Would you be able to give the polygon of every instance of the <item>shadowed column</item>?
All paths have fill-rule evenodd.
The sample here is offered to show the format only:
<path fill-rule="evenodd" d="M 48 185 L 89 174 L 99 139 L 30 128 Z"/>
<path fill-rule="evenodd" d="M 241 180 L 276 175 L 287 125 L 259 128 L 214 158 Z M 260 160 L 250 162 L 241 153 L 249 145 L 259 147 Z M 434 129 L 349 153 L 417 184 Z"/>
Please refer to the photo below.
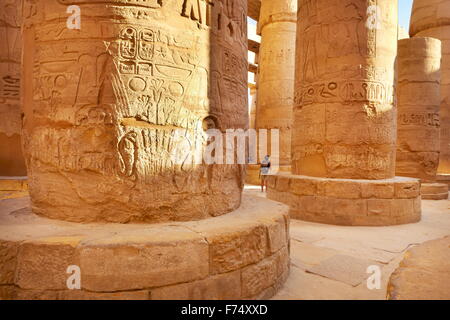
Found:
<path fill-rule="evenodd" d="M 25 1 L 24 43 L 27 48 L 24 57 L 25 145 L 30 177 L 30 192 L 34 211 L 49 217 L 79 222 L 96 221 L 123 222 L 138 221 L 153 222 L 201 219 L 226 213 L 236 209 L 240 204 L 244 170 L 243 165 L 201 164 L 204 149 L 208 139 L 207 129 L 216 129 L 223 133 L 227 129 L 248 128 L 247 97 L 247 50 L 246 1 L 158 1 L 118 0 L 112 1 Z M 74 11 L 66 13 L 69 5 L 78 5 Z M 75 25 L 79 18 L 80 29 L 68 28 Z"/>

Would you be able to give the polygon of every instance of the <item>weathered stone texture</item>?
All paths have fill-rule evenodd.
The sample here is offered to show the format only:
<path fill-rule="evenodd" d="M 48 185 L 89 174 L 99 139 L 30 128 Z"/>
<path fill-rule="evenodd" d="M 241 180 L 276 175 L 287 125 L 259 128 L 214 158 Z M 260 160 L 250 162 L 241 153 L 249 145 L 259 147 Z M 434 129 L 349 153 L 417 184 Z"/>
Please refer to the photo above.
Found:
<path fill-rule="evenodd" d="M 397 86 L 398 112 L 397 122 L 398 126 L 396 175 L 418 178 L 423 182 L 432 182 L 436 180 L 436 175 L 439 163 L 440 141 L 440 88 L 441 74 L 440 70 L 441 62 L 441 43 L 439 39 L 415 37 L 408 39 L 400 40 L 398 44 L 398 82 Z"/>
<path fill-rule="evenodd" d="M 26 158 L 29 168 L 30 192 L 35 212 L 48 217 L 78 222 L 101 221 L 126 223 L 132 221 L 154 222 L 202 219 L 230 212 L 239 206 L 244 176 L 243 165 L 197 165 L 207 143 L 206 129 L 215 128 L 223 132 L 227 129 L 248 128 L 247 95 L 247 54 L 246 1 L 161 1 L 116 0 L 112 6 L 103 2 L 76 2 L 81 11 L 81 30 L 68 29 L 66 23 L 68 1 L 24 1 L 23 44 L 28 47 L 24 54 L 24 131 Z"/>
<path fill-rule="evenodd" d="M 28 190 L 28 184 L 27 177 L 21 176 L 19 177 L 15 176 L 11 177 L 5 176 L 1 176 L 0 179 L 0 190 L 3 191 L 24 191 Z"/>
<path fill-rule="evenodd" d="M 207 299 L 212 300 L 228 300 L 239 299 L 241 296 L 241 275 L 240 271 L 233 271 L 235 272 L 226 273 L 211 277 L 204 280 L 164 287 L 151 290 L 151 300 L 163 300 L 167 299 L 178 300 L 203 300 Z"/>
<path fill-rule="evenodd" d="M 277 269 L 276 256 L 274 256 L 269 259 L 264 260 L 254 265 L 250 266 L 246 268 L 242 271 L 242 279 L 245 284 L 242 289 L 242 293 L 243 297 L 250 297 L 258 293 L 271 286 L 275 283 L 277 276 Z"/>
<path fill-rule="evenodd" d="M 15 279 L 15 271 L 17 267 L 17 259 L 16 259 L 18 252 L 19 245 L 16 243 L 8 241 L 0 241 L 0 286 L 11 284 L 13 284 Z"/>
<path fill-rule="evenodd" d="M 395 172 L 396 116 L 394 105 L 394 70 L 397 51 L 397 2 L 388 0 L 371 1 L 361 0 L 316 0 L 318 1 L 300 1 L 297 40 L 297 52 L 294 118 L 292 138 L 292 170 L 294 174 L 333 178 L 360 179 L 379 179 L 392 178 Z M 378 5 L 378 11 L 371 10 Z"/>
<path fill-rule="evenodd" d="M 291 217 L 308 221 L 341 225 L 376 226 L 410 223 L 420 220 L 420 185 L 417 179 L 395 177 L 395 168 L 397 113 L 394 97 L 394 88 L 398 27 L 398 5 L 396 1 L 382 0 L 336 0 L 328 1 L 299 1 L 297 32 L 294 119 L 292 134 L 292 174 L 279 174 L 268 177 L 268 198 L 289 204 Z"/>
<path fill-rule="evenodd" d="M 22 154 L 21 139 L 21 129 L 22 125 L 20 101 L 20 93 L 21 53 L 22 49 L 20 25 L 22 20 L 21 7 L 21 0 L 0 0 L 0 39 L 3 39 L 0 43 L 0 176 L 26 176 L 26 171 L 25 162 Z"/>
<path fill-rule="evenodd" d="M 0 200 L 0 299 L 199 299 L 219 299 L 268 298 L 277 292 L 289 273 L 289 223 L 288 208 L 282 204 L 257 197 L 246 197 L 241 208 L 230 214 L 199 221 L 149 225 L 135 224 L 82 224 L 50 220 L 37 216 L 27 209 L 19 214 L 10 214 L 15 208 L 8 209 Z M 69 276 L 66 269 L 70 265 L 80 266 L 81 290 L 68 290 L 66 282 Z M 29 227 L 24 229 L 25 222 Z"/>
<path fill-rule="evenodd" d="M 427 200 L 447 200 L 449 196 L 449 187 L 447 184 L 443 183 L 422 183 L 421 186 L 421 193 L 422 199 Z"/>
<path fill-rule="evenodd" d="M 431 37 L 441 40 L 442 44 L 441 81 L 440 121 L 441 125 L 440 135 L 441 135 L 439 173 L 450 173 L 450 0 L 414 0 L 410 28 L 410 37 Z"/>
<path fill-rule="evenodd" d="M 256 128 L 257 100 L 257 93 L 258 89 L 257 86 L 257 82 L 256 84 L 249 84 L 250 96 L 251 102 L 250 100 L 249 113 L 249 128 L 254 129 Z"/>
<path fill-rule="evenodd" d="M 120 291 L 140 289 L 159 286 L 166 286 L 176 283 L 192 281 L 206 277 L 209 272 L 209 260 L 208 245 L 204 239 L 195 233 L 181 229 L 169 229 L 159 228 L 140 233 L 137 237 L 131 235 L 108 238 L 102 240 L 85 242 L 79 247 L 80 267 L 83 271 L 83 287 L 90 291 Z"/>
<path fill-rule="evenodd" d="M 66 280 L 68 276 L 66 272 L 68 265 L 79 265 L 75 250 L 78 243 L 79 239 L 67 238 L 51 238 L 47 239 L 40 239 L 30 242 L 24 242 L 20 247 L 17 258 L 17 264 L 15 276 L 15 284 L 23 289 L 54 290 L 60 290 L 67 289 Z"/>
<path fill-rule="evenodd" d="M 259 57 L 257 104 L 256 120 L 255 125 L 257 129 L 280 129 L 279 148 L 279 155 L 272 154 L 272 162 L 279 162 L 283 166 L 289 166 L 291 155 L 291 141 L 292 111 L 294 99 L 295 53 L 295 48 L 297 12 L 297 0 L 262 0 L 260 18 L 258 22 L 258 31 L 261 36 L 261 43 Z"/>
<path fill-rule="evenodd" d="M 420 184 L 416 179 L 396 177 L 392 179 L 372 180 L 329 179 L 295 175 L 268 176 L 268 182 L 269 188 L 267 198 L 284 203 L 290 206 L 290 214 L 292 218 L 315 222 L 340 225 L 367 226 L 376 226 L 393 225 L 417 222 L 421 218 Z"/>
<path fill-rule="evenodd" d="M 450 300 L 450 252 L 449 248 L 450 244 L 450 236 L 442 239 L 429 241 L 419 245 L 409 250 L 395 272 L 391 275 L 388 286 L 388 299 L 395 300 Z"/>
<path fill-rule="evenodd" d="M 246 177 L 245 181 L 247 184 L 260 185 L 261 181 L 260 180 L 260 166 L 258 165 L 251 165 L 251 164 L 246 166 Z"/>

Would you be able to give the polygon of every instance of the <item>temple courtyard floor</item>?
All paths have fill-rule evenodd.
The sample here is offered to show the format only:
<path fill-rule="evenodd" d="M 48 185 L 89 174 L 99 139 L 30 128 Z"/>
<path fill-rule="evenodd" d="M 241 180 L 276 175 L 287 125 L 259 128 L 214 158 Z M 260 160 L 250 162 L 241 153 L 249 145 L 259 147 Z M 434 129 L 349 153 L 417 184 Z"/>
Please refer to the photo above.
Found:
<path fill-rule="evenodd" d="M 349 227 L 320 224 L 291 219 L 290 226 L 291 248 L 290 252 L 291 264 L 290 274 L 284 285 L 274 298 L 278 300 L 295 299 L 305 300 L 312 299 L 350 299 L 386 299 L 390 277 L 397 268 L 408 250 L 427 241 L 444 238 L 450 235 L 450 200 L 435 201 L 429 200 L 422 200 L 422 220 L 418 223 L 405 225 L 382 227 Z M 428 280 L 419 278 L 422 271 L 411 275 L 408 281 L 414 286 L 403 289 L 409 291 L 408 296 L 416 298 L 421 298 L 421 291 L 428 290 L 431 284 L 438 299 L 440 291 L 435 286 L 442 286 L 444 291 L 448 292 L 450 271 L 448 263 L 444 269 L 435 270 L 444 274 L 429 275 L 436 280 L 432 283 Z M 244 192 L 265 198 L 265 193 L 260 192 L 260 187 L 247 185 Z M 373 270 L 379 270 L 381 274 L 381 284 L 379 289 L 373 287 L 375 274 Z M 428 255 L 422 259 L 432 262 L 433 257 Z M 431 297 L 429 292 L 422 292 L 427 297 Z M 447 237 L 447 255 L 450 241 Z M 444 259 L 439 251 L 439 258 Z"/>

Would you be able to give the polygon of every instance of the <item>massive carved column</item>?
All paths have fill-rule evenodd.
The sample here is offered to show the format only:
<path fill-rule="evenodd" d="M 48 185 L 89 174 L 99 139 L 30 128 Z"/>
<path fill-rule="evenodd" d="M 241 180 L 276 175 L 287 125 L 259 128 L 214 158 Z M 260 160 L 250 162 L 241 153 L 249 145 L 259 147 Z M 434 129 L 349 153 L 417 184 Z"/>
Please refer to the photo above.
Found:
<path fill-rule="evenodd" d="M 22 153 L 21 140 L 21 122 L 22 124 L 20 105 L 20 78 L 21 56 L 21 36 L 20 32 L 21 16 L 21 0 L 0 0 L 0 37 L 1 41 L 0 46 L 0 176 L 26 176 L 26 171 L 25 164 Z"/>
<path fill-rule="evenodd" d="M 280 129 L 279 150 L 279 159 L 272 158 L 272 162 L 279 162 L 282 169 L 290 166 L 292 111 L 294 92 L 295 54 L 296 24 L 297 0 L 262 0 L 260 18 L 258 25 L 258 30 L 261 35 L 261 44 L 259 56 L 259 67 L 256 124 L 256 129 Z"/>
<path fill-rule="evenodd" d="M 110 0 L 100 1 L 70 0 L 46 1 L 26 0 L 24 8 L 24 82 L 26 160 L 30 169 L 32 210 L 46 217 L 37 216 L 30 210 L 24 210 L 19 218 L 10 212 L 17 209 L 0 204 L 0 226 L 0 243 L 8 243 L 6 275 L 0 277 L 0 299 L 188 299 L 262 299 L 272 297 L 289 275 L 289 227 L 287 207 L 266 199 L 257 200 L 245 194 L 242 207 L 225 215 L 240 204 L 244 175 L 243 164 L 197 164 L 187 151 L 200 155 L 212 134 L 214 141 L 205 148 L 218 159 L 222 150 L 232 151 L 227 140 L 220 146 L 220 135 L 227 129 L 248 129 L 247 80 L 247 2 L 243 0 Z M 83 271 L 79 290 L 68 290 L 67 267 L 75 265 Z M 67 8 L 76 16 L 81 13 L 81 29 L 71 29 L 66 26 Z M 80 223 L 65 223 L 45 217 L 84 222 Z M 34 228 L 23 228 L 24 220 Z M 109 222 L 145 222 L 127 224 Z M 177 220 L 173 223 L 150 223 Z M 76 20 L 68 26 L 79 26 Z"/>
<path fill-rule="evenodd" d="M 421 189 L 423 199 L 448 199 L 448 186 L 444 184 L 436 184 L 436 175 L 439 163 L 440 137 L 440 123 L 439 119 L 440 99 L 440 84 L 441 74 L 440 70 L 441 60 L 441 43 L 439 39 L 415 37 L 413 38 L 400 40 L 398 44 L 398 82 L 397 86 L 398 108 L 398 115 L 397 120 L 398 126 L 397 149 L 396 174 L 400 176 L 412 177 L 421 179 L 422 184 Z"/>
<path fill-rule="evenodd" d="M 447 175 L 448 183 L 450 183 L 450 0 L 415 0 L 414 2 L 410 28 L 410 37 L 431 37 L 436 38 L 442 41 L 441 85 L 441 107 L 440 111 L 441 123 L 441 139 L 440 162 L 438 172 Z"/>
<path fill-rule="evenodd" d="M 395 168 L 395 113 L 393 102 L 394 69 L 397 44 L 397 8 L 393 1 L 343 1 L 339 5 L 336 0 L 329 4 L 324 1 L 301 1 L 299 24 L 296 84 L 296 104 L 294 113 L 293 152 L 292 167 L 294 173 L 320 177 L 363 179 L 382 179 L 394 177 Z M 375 9 L 378 4 L 378 9 L 372 18 L 366 14 L 370 6 Z M 382 15 L 383 19 L 377 19 L 376 14 Z"/>
<path fill-rule="evenodd" d="M 27 49 L 24 55 L 24 129 L 27 164 L 29 168 L 31 196 L 34 211 L 49 217 L 74 221 L 151 222 L 199 219 L 223 214 L 239 207 L 243 182 L 243 165 L 198 165 L 208 137 L 204 130 L 214 128 L 220 130 L 248 127 L 247 97 L 247 60 L 246 1 L 232 1 L 150 0 L 145 2 L 137 0 L 93 1 L 62 0 L 58 1 L 24 1 L 24 43 Z M 81 29 L 70 29 L 77 22 L 77 7 L 71 17 L 66 12 L 69 5 L 78 5 L 81 13 Z"/>
<path fill-rule="evenodd" d="M 270 178 L 270 198 L 282 199 L 291 205 L 291 216 L 311 221 L 348 225 L 387 225 L 413 222 L 420 220 L 419 180 L 409 178 L 395 178 L 396 128 L 396 112 L 394 100 L 394 73 L 397 50 L 397 2 L 389 0 L 319 0 L 315 1 L 303 0 L 299 2 L 299 11 L 297 35 L 297 52 L 294 118 L 292 139 L 292 175 L 282 175 Z"/>

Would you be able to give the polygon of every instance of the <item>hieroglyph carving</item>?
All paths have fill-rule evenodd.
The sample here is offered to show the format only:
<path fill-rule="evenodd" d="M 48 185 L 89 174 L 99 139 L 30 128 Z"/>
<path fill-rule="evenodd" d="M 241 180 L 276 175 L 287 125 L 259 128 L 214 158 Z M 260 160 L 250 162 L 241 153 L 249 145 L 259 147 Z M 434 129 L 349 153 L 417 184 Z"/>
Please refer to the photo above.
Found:
<path fill-rule="evenodd" d="M 27 18 L 24 24 L 25 43 L 29 42 L 32 49 L 24 57 L 26 67 L 30 74 L 25 98 L 30 101 L 25 110 L 26 149 L 31 170 L 31 191 L 43 214 L 60 216 L 55 207 L 46 206 L 48 199 L 38 186 L 58 182 L 71 188 L 60 188 L 56 193 L 64 193 L 73 188 L 80 199 L 64 194 L 68 207 L 78 207 L 77 213 L 66 213 L 65 219 L 74 220 L 81 219 L 106 220 L 99 212 L 107 207 L 99 193 L 105 192 L 121 204 L 116 209 L 122 208 L 118 221 L 131 214 L 138 220 L 141 213 L 155 209 L 155 213 L 142 218 L 150 221 L 177 220 L 178 209 L 195 198 L 202 202 L 211 193 L 224 198 L 208 206 L 201 205 L 191 213 L 184 212 L 179 215 L 200 217 L 225 213 L 239 204 L 242 185 L 242 165 L 231 165 L 219 169 L 196 164 L 208 142 L 203 126 L 205 118 L 214 119 L 215 127 L 224 132 L 228 128 L 246 128 L 248 122 L 246 64 L 246 2 L 238 0 L 195 1 L 173 0 L 138 1 L 112 0 L 107 1 L 59 0 L 59 5 L 26 0 L 23 13 Z M 80 7 L 82 26 L 79 30 L 68 29 L 66 23 L 57 18 L 72 4 Z M 89 182 L 101 184 L 103 188 L 91 190 L 80 182 L 88 177 Z M 229 179 L 234 181 L 227 190 L 220 190 L 218 181 Z M 173 153 L 187 154 L 181 163 L 174 160 Z M 158 214 L 159 207 L 170 208 L 171 215 Z M 95 208 L 87 209 L 89 203 L 101 203 Z"/>

